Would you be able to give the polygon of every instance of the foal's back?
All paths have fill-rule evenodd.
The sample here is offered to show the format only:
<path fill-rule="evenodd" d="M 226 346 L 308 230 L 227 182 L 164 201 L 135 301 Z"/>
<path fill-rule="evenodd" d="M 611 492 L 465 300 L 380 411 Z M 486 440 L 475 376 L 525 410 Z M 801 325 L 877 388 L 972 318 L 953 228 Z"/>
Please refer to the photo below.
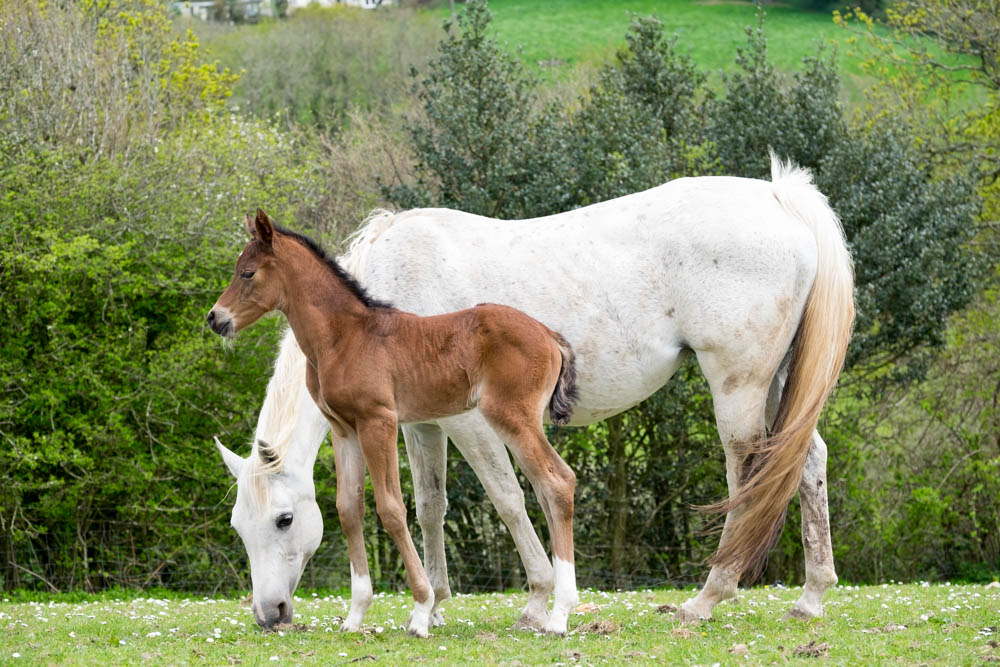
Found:
<path fill-rule="evenodd" d="M 391 335 L 386 338 L 384 348 L 390 365 L 399 422 L 423 421 L 455 414 L 474 408 L 484 395 L 493 393 L 516 398 L 516 409 L 541 414 L 555 387 L 563 363 L 557 334 L 522 312 L 510 307 L 496 304 L 481 304 L 472 308 L 436 316 L 423 317 L 396 311 Z"/>

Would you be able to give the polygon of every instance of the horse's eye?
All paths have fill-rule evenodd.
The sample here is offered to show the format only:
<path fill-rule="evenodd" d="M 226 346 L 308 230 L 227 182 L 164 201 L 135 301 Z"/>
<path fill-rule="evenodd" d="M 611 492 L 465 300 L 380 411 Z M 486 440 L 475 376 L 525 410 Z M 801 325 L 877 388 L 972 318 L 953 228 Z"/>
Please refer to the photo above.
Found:
<path fill-rule="evenodd" d="M 253 278 L 254 274 L 255 276 L 255 271 L 245 271 L 241 273 L 241 277 L 248 280 Z"/>
<path fill-rule="evenodd" d="M 286 529 L 292 524 L 293 520 L 293 515 L 290 513 L 284 513 L 279 516 L 276 522 L 277 527 L 280 529 Z"/>

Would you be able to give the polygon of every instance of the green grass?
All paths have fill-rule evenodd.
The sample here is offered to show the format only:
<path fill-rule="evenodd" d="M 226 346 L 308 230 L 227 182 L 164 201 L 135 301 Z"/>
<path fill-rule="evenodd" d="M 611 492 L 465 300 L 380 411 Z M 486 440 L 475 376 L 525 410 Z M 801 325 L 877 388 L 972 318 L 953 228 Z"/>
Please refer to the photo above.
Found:
<path fill-rule="evenodd" d="M 625 45 L 624 35 L 633 15 L 657 15 L 664 23 L 667 34 L 678 34 L 680 51 L 689 54 L 699 66 L 710 71 L 733 68 L 735 51 L 746 44 L 744 27 L 756 25 L 755 7 L 750 2 L 695 2 L 691 0 L 548 0 L 541 4 L 534 0 L 490 0 L 497 36 L 512 48 L 521 47 L 524 61 L 536 67 L 543 63 L 547 71 L 567 71 L 577 64 L 600 64 L 612 58 L 616 50 Z M 815 55 L 821 43 L 828 53 L 831 46 L 837 45 L 839 70 L 850 87 L 859 87 L 864 81 L 858 58 L 848 54 L 858 46 L 848 47 L 849 33 L 833 24 L 831 13 L 806 11 L 789 7 L 768 6 L 765 26 L 771 60 L 782 71 L 798 70 L 803 57 Z"/>
<path fill-rule="evenodd" d="M 742 591 L 738 599 L 718 606 L 714 621 L 685 627 L 657 611 L 658 605 L 681 603 L 690 591 L 663 590 L 610 593 L 581 591 L 581 601 L 594 603 L 598 609 L 570 616 L 571 636 L 561 639 L 509 630 L 526 598 L 522 593 L 460 596 L 446 604 L 446 627 L 435 629 L 428 641 L 407 637 L 403 629 L 411 607 L 410 595 L 380 594 L 370 610 L 364 635 L 341 634 L 336 630 L 348 604 L 342 597 L 304 594 L 296 601 L 296 628 L 264 634 L 256 626 L 247 607 L 232 599 L 115 599 L 104 596 L 73 602 L 0 603 L 0 664 L 136 664 L 142 662 L 265 665 L 277 663 L 343 664 L 348 662 L 468 664 L 610 663 L 733 664 L 814 663 L 817 659 L 795 653 L 798 646 L 827 644 L 826 664 L 980 664 L 1000 658 L 997 627 L 1000 623 L 1000 590 L 983 586 L 920 585 L 840 586 L 827 595 L 827 617 L 806 622 L 781 619 L 799 594 L 799 589 L 765 588 Z"/>

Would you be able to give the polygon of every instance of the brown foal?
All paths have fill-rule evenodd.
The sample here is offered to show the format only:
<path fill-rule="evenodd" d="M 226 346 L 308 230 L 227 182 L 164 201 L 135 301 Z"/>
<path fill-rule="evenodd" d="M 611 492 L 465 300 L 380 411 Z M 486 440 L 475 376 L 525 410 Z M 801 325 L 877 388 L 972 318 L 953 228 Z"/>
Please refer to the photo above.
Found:
<path fill-rule="evenodd" d="M 234 278 L 207 316 L 213 331 L 228 338 L 274 309 L 284 313 L 307 360 L 307 388 L 339 441 L 357 444 L 372 479 L 378 516 L 401 553 L 415 602 L 407 632 L 426 637 L 434 595 L 408 530 L 397 467 L 397 424 L 428 421 L 478 408 L 507 445 L 536 490 L 551 530 L 553 556 L 572 576 L 574 556 L 572 529 L 575 475 L 549 444 L 543 431 L 543 415 L 547 406 L 553 423 L 568 423 L 576 395 L 573 353 L 563 337 L 514 308 L 489 303 L 445 315 L 418 317 L 371 298 L 336 262 L 308 238 L 274 225 L 260 208 L 254 218 L 245 218 L 251 239 L 237 260 Z M 363 494 L 338 492 L 338 513 L 346 535 L 353 573 L 369 576 L 362 533 Z M 363 469 L 357 474 L 357 457 L 337 446 L 335 454 L 338 486 L 363 484 Z"/>

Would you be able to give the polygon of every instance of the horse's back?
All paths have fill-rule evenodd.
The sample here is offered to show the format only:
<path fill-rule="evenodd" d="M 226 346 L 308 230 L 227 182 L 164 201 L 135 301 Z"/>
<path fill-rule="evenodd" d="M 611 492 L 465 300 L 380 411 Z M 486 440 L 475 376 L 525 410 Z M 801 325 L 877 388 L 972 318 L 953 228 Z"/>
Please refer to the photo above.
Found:
<path fill-rule="evenodd" d="M 654 393 L 679 366 L 681 351 L 728 348 L 735 355 L 760 345 L 779 322 L 798 318 L 816 272 L 816 243 L 808 228 L 786 210 L 770 182 L 726 177 L 681 178 L 649 190 L 552 216 L 528 220 L 502 221 L 445 209 L 420 209 L 401 213 L 373 244 L 364 283 L 376 297 L 389 299 L 403 309 L 422 314 L 450 312 L 488 301 L 513 306 L 562 334 L 576 349 L 581 393 L 575 424 L 610 415 Z"/>

